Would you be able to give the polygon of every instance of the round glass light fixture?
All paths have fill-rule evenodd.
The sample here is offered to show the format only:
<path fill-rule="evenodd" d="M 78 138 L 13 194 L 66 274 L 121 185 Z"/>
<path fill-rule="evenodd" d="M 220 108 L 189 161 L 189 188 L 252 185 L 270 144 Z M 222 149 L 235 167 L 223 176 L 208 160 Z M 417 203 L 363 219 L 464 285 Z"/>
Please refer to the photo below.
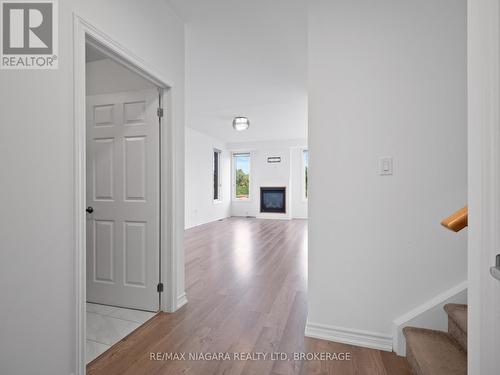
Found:
<path fill-rule="evenodd" d="M 244 117 L 235 117 L 233 120 L 233 128 L 237 131 L 243 131 L 249 128 L 249 122 L 248 118 Z"/>

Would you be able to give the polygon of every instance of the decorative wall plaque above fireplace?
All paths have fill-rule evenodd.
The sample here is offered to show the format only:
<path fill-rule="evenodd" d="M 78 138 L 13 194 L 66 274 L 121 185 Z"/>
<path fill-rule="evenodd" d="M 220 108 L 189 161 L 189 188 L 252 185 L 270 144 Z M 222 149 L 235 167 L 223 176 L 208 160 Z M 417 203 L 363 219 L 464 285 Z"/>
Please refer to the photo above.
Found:
<path fill-rule="evenodd" d="M 286 213 L 286 187 L 260 187 L 260 213 Z"/>

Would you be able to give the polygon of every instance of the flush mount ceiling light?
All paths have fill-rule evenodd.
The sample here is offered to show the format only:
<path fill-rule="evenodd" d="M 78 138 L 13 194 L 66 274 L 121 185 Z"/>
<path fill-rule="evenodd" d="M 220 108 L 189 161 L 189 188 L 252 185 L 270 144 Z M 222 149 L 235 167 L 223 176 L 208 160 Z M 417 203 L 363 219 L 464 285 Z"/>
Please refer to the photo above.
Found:
<path fill-rule="evenodd" d="M 249 122 L 248 118 L 244 117 L 235 117 L 233 120 L 233 128 L 237 131 L 243 131 L 249 128 Z"/>

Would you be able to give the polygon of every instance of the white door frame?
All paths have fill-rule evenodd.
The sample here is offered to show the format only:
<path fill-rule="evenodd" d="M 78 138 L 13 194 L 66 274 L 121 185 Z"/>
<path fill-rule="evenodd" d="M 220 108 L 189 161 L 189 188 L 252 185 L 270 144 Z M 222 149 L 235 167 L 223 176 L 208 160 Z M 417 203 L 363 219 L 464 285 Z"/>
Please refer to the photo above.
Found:
<path fill-rule="evenodd" d="M 498 351 L 500 344 L 499 332 L 500 282 L 491 277 L 489 270 L 495 263 L 494 254 L 500 253 L 500 237 L 498 228 L 500 228 L 500 200 L 499 196 L 500 182 L 500 52 L 500 8 L 498 0 L 468 0 L 468 195 L 469 211 L 468 244 L 468 374 L 490 375 L 498 373 L 500 366 Z"/>
<path fill-rule="evenodd" d="M 75 375 L 84 375 L 86 371 L 85 348 L 86 324 L 86 217 L 86 109 L 85 105 L 86 91 L 85 87 L 86 77 L 85 44 L 89 43 L 111 58 L 133 71 L 162 89 L 162 103 L 166 109 L 161 125 L 160 145 L 162 152 L 161 158 L 160 225 L 160 281 L 165 284 L 160 305 L 162 311 L 174 311 L 187 301 L 184 295 L 179 303 L 176 293 L 178 271 L 176 267 L 179 249 L 175 246 L 177 242 L 175 227 L 176 207 L 174 193 L 174 139 L 172 127 L 172 88 L 157 70 L 75 13 L 73 17 L 74 31 L 74 148 L 74 224 L 75 262 L 75 304 L 77 328 L 76 333 L 76 360 L 77 366 Z"/>

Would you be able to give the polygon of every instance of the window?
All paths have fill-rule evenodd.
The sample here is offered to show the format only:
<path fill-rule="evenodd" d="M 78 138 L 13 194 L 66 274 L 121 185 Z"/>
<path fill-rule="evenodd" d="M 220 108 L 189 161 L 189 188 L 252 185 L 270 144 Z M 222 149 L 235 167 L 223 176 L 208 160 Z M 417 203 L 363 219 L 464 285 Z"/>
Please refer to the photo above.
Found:
<path fill-rule="evenodd" d="M 221 199 L 221 194 L 220 171 L 220 167 L 221 151 L 214 149 L 213 154 L 213 197 L 214 201 L 220 201 Z"/>
<path fill-rule="evenodd" d="M 250 153 L 234 153 L 233 156 L 234 180 L 233 182 L 234 186 L 234 197 L 237 199 L 250 199 Z"/>
<path fill-rule="evenodd" d="M 303 178 L 304 188 L 304 199 L 307 199 L 308 197 L 308 150 L 303 150 L 303 168 L 304 174 Z"/>

